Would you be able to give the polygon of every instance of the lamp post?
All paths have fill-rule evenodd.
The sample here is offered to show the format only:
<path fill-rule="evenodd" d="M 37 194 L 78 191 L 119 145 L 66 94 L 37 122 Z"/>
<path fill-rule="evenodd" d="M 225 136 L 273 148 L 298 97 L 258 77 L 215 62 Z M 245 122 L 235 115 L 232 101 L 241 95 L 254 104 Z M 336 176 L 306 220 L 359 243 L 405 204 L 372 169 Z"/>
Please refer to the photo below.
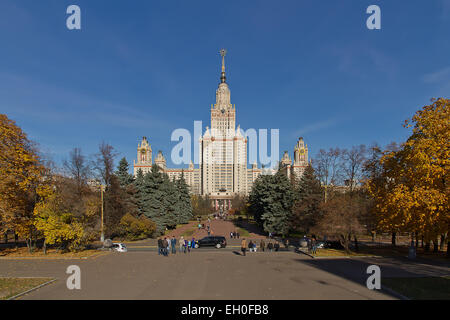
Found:
<path fill-rule="evenodd" d="M 104 185 L 100 185 L 101 195 L 101 238 L 100 240 L 103 244 L 104 240 L 104 208 L 103 193 L 105 189 L 105 187 Z"/>

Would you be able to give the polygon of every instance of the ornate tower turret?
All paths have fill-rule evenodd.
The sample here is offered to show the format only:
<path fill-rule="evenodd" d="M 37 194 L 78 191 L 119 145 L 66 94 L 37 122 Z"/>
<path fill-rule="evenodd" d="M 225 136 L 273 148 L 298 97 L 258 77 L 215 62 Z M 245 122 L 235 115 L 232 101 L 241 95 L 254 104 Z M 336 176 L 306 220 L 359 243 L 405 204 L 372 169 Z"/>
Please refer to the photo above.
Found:
<path fill-rule="evenodd" d="M 162 153 L 162 151 L 159 151 L 156 158 L 155 159 L 155 164 L 159 166 L 163 171 L 165 171 L 167 167 L 166 166 L 166 160 Z"/>
<path fill-rule="evenodd" d="M 152 165 L 152 150 L 150 145 L 148 142 L 147 138 L 144 136 L 140 144 L 138 144 L 137 153 L 137 164 L 140 165 Z"/>
<path fill-rule="evenodd" d="M 297 179 L 300 179 L 303 174 L 304 171 L 308 165 L 308 148 L 306 144 L 304 142 L 303 137 L 300 137 L 294 149 L 294 161 L 293 170 Z"/>

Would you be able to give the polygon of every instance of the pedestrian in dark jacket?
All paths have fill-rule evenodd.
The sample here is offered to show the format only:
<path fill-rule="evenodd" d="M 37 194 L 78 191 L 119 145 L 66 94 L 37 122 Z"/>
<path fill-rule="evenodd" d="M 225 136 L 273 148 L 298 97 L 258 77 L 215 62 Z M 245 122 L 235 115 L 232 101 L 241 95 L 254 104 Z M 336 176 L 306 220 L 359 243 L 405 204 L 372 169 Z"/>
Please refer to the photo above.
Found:
<path fill-rule="evenodd" d="M 260 244 L 260 249 L 263 253 L 265 249 L 265 243 L 263 239 L 261 239 Z"/>
<path fill-rule="evenodd" d="M 169 244 L 168 243 L 167 238 L 164 238 L 163 243 L 163 252 L 164 256 L 168 256 L 168 248 Z"/>
<path fill-rule="evenodd" d="M 171 240 L 171 244 L 172 254 L 176 254 L 176 238 L 173 236 Z"/>
<path fill-rule="evenodd" d="M 158 244 L 158 255 L 162 255 L 163 254 L 162 250 L 163 246 L 162 240 L 160 237 L 157 242 Z"/>
<path fill-rule="evenodd" d="M 276 252 L 279 251 L 280 246 L 278 242 L 277 241 L 274 245 L 274 248 Z"/>
<path fill-rule="evenodd" d="M 254 245 L 252 241 L 250 239 L 250 242 L 248 244 L 249 251 L 252 252 L 253 250 Z"/>
<path fill-rule="evenodd" d="M 273 249 L 273 245 L 272 242 L 269 242 L 267 246 L 267 247 L 270 251 L 271 253 Z"/>

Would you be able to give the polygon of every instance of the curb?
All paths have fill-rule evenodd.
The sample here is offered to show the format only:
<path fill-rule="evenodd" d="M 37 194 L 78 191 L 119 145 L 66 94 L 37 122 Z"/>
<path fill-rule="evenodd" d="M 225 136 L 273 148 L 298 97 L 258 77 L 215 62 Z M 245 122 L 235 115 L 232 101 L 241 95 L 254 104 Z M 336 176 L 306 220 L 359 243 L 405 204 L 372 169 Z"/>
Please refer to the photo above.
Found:
<path fill-rule="evenodd" d="M 396 297 L 402 300 L 411 300 L 411 299 L 395 291 L 390 288 L 383 285 L 381 285 L 382 290 L 383 290 Z"/>
<path fill-rule="evenodd" d="M 36 290 L 53 282 L 57 280 L 58 279 L 53 279 L 51 280 L 46 282 L 42 284 L 28 290 L 24 292 L 18 294 L 14 296 L 7 299 L 8 300 L 15 300 L 15 299 L 31 292 Z"/>
<path fill-rule="evenodd" d="M 0 257 L 0 260 L 83 260 L 94 259 L 100 256 L 105 255 L 110 252 L 105 252 L 107 253 L 97 253 L 90 256 L 80 257 L 50 257 L 40 256 L 32 257 L 28 256 L 22 257 L 19 256 L 15 257 Z"/>

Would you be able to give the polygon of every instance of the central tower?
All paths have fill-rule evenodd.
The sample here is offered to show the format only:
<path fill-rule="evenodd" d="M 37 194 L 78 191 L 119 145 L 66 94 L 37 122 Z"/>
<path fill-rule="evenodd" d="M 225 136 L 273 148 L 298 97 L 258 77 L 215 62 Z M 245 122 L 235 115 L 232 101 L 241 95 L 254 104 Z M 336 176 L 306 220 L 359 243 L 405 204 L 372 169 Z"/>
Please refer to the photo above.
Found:
<path fill-rule="evenodd" d="M 233 131 L 234 134 L 235 126 L 235 119 L 236 115 L 235 108 L 231 103 L 231 97 L 230 90 L 226 81 L 225 66 L 225 62 L 226 50 L 222 49 L 220 52 L 222 59 L 222 69 L 219 86 L 216 92 L 216 103 L 211 106 L 211 128 L 213 131 L 220 130 L 224 136 L 228 131 Z"/>
<path fill-rule="evenodd" d="M 221 202 L 231 200 L 235 194 L 247 194 L 247 140 L 243 136 L 239 127 L 236 130 L 236 111 L 235 106 L 231 104 L 230 90 L 226 81 L 225 63 L 226 49 L 221 49 L 220 54 L 222 59 L 222 63 L 220 81 L 216 93 L 216 100 L 215 104 L 211 105 L 211 128 L 206 127 L 204 134 L 199 140 L 200 148 L 201 194 L 208 195 L 213 199 Z M 225 203 L 225 207 L 229 206 Z"/>

